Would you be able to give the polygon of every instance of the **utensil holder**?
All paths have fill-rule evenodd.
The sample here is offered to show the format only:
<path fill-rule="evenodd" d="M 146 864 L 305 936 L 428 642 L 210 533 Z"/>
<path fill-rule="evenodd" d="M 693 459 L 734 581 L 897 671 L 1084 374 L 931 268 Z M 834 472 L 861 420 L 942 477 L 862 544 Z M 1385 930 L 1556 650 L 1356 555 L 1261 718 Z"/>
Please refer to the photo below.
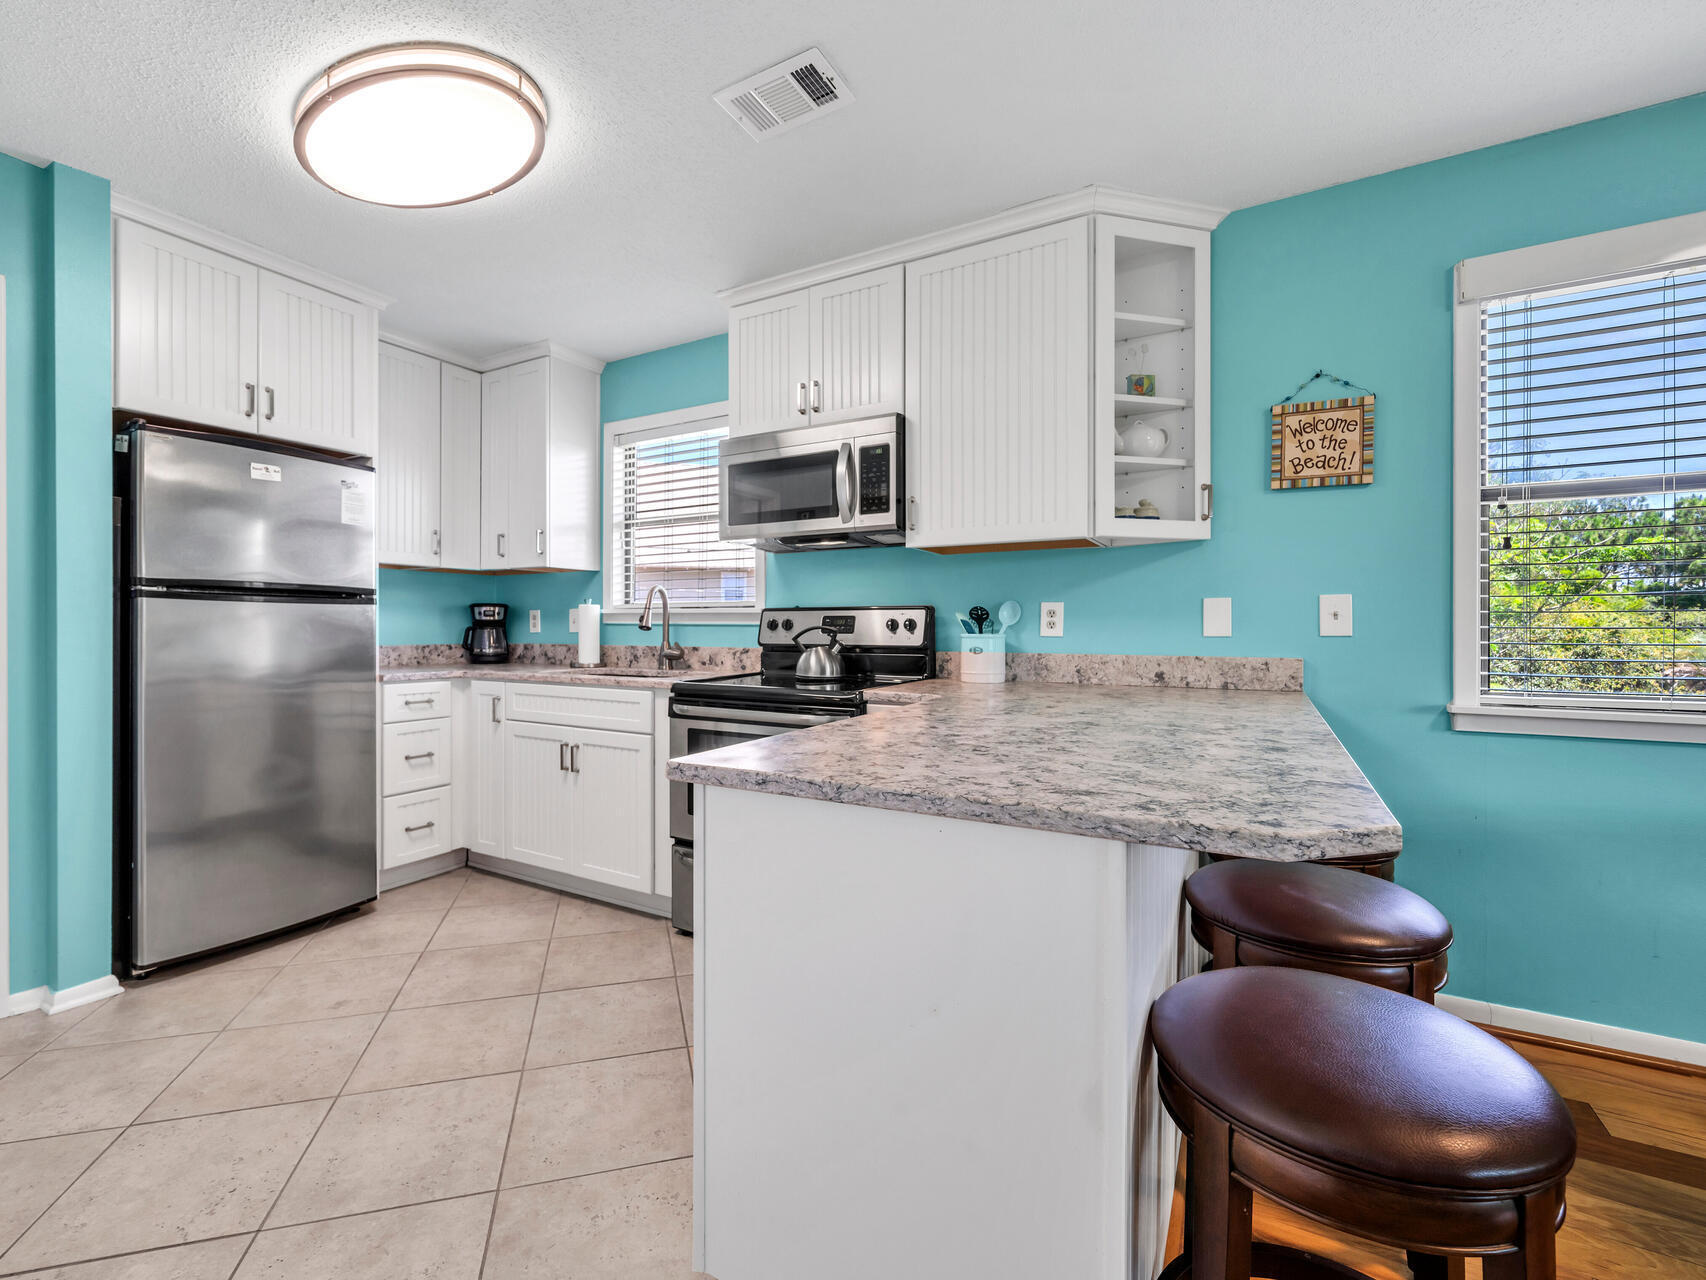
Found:
<path fill-rule="evenodd" d="M 1006 644 L 1004 635 L 986 633 L 982 634 L 963 635 L 960 639 L 960 681 L 970 683 L 1004 683 L 1006 679 Z"/>

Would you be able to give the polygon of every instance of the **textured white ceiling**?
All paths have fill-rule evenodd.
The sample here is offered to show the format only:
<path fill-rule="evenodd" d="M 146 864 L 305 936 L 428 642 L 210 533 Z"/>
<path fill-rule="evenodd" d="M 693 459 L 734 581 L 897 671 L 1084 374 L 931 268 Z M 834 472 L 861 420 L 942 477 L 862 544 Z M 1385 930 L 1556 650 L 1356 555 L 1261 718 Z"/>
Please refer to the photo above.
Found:
<path fill-rule="evenodd" d="M 385 326 L 480 355 L 547 337 L 607 359 L 723 330 L 713 290 L 903 238 L 1093 182 L 1231 209 L 1706 89 L 1706 5 L 1697 0 L 1079 0 L 725 0 L 718 4 L 573 0 L 271 0 L 12 0 L 0 21 L 0 151 L 64 162 L 111 178 L 115 190 L 395 296 Z M 430 37 L 474 44 L 522 63 L 544 88 L 552 118 L 545 155 L 533 175 L 500 196 L 449 210 L 399 211 L 361 205 L 330 193 L 298 170 L 290 145 L 290 109 L 305 83 L 327 63 L 371 44 Z M 841 69 L 859 101 L 764 145 L 754 143 L 710 101 L 713 91 L 815 43 Z"/>

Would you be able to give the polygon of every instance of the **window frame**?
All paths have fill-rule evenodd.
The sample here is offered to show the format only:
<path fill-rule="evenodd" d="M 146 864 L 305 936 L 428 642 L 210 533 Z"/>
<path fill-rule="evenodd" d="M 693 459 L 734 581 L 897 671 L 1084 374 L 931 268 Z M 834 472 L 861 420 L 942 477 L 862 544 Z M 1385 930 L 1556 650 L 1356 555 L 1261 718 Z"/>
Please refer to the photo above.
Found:
<path fill-rule="evenodd" d="M 1662 742 L 1706 743 L 1706 711 L 1520 706 L 1486 701 L 1480 689 L 1480 557 L 1479 512 L 1481 493 L 1480 422 L 1480 308 L 1487 298 L 1566 287 L 1589 287 L 1600 280 L 1646 270 L 1661 271 L 1706 263 L 1706 214 L 1692 214 L 1464 260 L 1455 265 L 1453 319 L 1453 691 L 1447 707 L 1452 729 L 1462 731 Z"/>
<path fill-rule="evenodd" d="M 722 401 L 605 423 L 603 430 L 603 500 L 605 504 L 602 615 L 605 622 L 636 623 L 644 606 L 614 601 L 614 584 L 622 579 L 620 559 L 622 544 L 620 513 L 612 497 L 613 478 L 619 465 L 619 452 L 626 444 L 729 425 L 729 402 Z M 754 586 L 756 599 L 749 605 L 670 603 L 671 619 L 673 624 L 756 625 L 765 600 L 766 553 L 755 550 Z"/>

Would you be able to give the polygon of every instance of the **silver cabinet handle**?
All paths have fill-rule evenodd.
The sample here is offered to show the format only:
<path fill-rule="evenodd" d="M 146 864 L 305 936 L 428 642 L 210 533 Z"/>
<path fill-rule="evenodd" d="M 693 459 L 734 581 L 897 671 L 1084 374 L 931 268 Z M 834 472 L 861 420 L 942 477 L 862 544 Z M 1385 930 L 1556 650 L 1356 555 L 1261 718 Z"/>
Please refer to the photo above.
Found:
<path fill-rule="evenodd" d="M 852 443 L 844 441 L 840 446 L 836 474 L 836 493 L 841 523 L 851 523 L 854 513 L 854 491 L 856 479 L 853 463 Z"/>
<path fill-rule="evenodd" d="M 431 554 L 436 557 L 441 555 L 441 539 L 439 530 L 435 529 L 432 532 L 432 550 Z"/>
<path fill-rule="evenodd" d="M 500 699 L 496 696 L 491 696 L 491 723 L 502 723 L 500 709 Z"/>
<path fill-rule="evenodd" d="M 536 532 L 536 554 L 543 555 L 545 551 L 544 538 L 544 530 L 539 528 Z"/>
<path fill-rule="evenodd" d="M 1204 503 L 1204 510 L 1200 518 L 1205 521 L 1211 520 L 1213 512 L 1213 488 L 1212 483 L 1203 483 L 1201 487 Z"/>
<path fill-rule="evenodd" d="M 253 417 L 256 411 L 256 384 L 246 381 L 243 385 L 246 395 L 246 407 L 244 411 L 244 417 Z"/>
<path fill-rule="evenodd" d="M 500 533 L 496 537 L 497 553 L 498 557 L 506 557 L 505 545 L 506 541 L 506 534 Z"/>
<path fill-rule="evenodd" d="M 811 382 L 811 401 L 810 408 L 813 413 L 822 412 L 821 395 L 821 383 L 814 378 Z"/>
<path fill-rule="evenodd" d="M 432 829 L 436 824 L 433 820 L 428 822 L 411 826 L 407 826 L 403 829 L 405 834 L 411 834 L 415 832 Z"/>
<path fill-rule="evenodd" d="M 403 706 L 417 706 L 422 705 L 431 706 L 435 704 L 436 699 L 433 697 L 421 697 L 423 698 L 403 699 Z"/>
<path fill-rule="evenodd" d="M 273 419 L 275 415 L 275 393 L 273 388 L 269 386 L 264 388 L 265 393 L 267 400 L 267 408 L 263 418 L 269 421 Z"/>
<path fill-rule="evenodd" d="M 559 748 L 559 766 L 561 772 L 578 773 L 578 745 L 563 741 Z"/>
<path fill-rule="evenodd" d="M 796 412 L 802 416 L 808 413 L 806 399 L 806 383 L 802 381 L 797 384 L 796 395 Z"/>
<path fill-rule="evenodd" d="M 415 760 L 426 759 L 431 759 L 435 757 L 435 752 L 429 751 L 429 752 L 409 754 L 405 754 L 403 758 L 405 762 L 411 762 Z"/>
<path fill-rule="evenodd" d="M 909 496 L 908 501 L 908 529 L 914 531 L 918 528 L 917 517 L 917 500 L 915 496 Z"/>

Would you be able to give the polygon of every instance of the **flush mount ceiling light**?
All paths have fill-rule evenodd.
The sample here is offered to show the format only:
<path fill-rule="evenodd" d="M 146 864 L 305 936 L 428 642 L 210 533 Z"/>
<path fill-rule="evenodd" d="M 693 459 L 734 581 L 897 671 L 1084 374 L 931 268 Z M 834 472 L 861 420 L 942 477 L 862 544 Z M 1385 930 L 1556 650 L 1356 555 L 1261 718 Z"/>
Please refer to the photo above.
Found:
<path fill-rule="evenodd" d="M 378 47 L 343 59 L 315 78 L 296 105 L 294 131 L 296 156 L 309 174 L 331 189 L 358 200 L 396 207 L 439 207 L 483 198 L 517 182 L 535 166 L 543 149 L 546 119 L 543 97 L 536 83 L 515 65 L 479 50 L 455 45 L 417 43 Z"/>

